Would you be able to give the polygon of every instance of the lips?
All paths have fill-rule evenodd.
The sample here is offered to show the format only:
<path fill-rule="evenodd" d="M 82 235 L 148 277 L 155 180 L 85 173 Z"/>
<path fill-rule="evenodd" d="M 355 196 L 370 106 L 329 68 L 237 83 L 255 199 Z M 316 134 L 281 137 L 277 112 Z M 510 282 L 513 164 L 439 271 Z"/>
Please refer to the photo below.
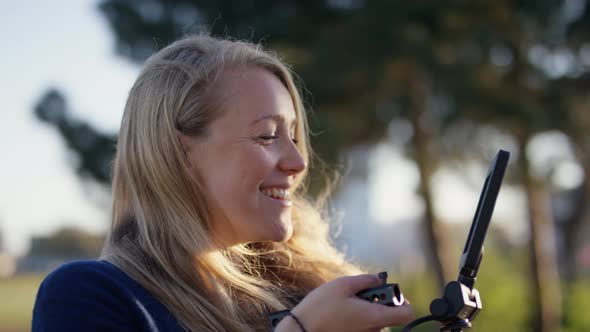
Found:
<path fill-rule="evenodd" d="M 258 190 L 272 202 L 277 203 L 284 207 L 288 207 L 292 206 L 291 195 L 291 189 L 293 186 L 289 183 L 276 183 L 272 184 L 261 185 Z"/>

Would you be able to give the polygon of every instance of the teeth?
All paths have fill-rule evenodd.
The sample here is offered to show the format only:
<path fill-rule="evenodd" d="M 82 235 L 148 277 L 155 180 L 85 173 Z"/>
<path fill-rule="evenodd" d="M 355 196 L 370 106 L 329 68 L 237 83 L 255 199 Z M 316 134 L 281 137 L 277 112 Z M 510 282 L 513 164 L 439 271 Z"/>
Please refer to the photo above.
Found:
<path fill-rule="evenodd" d="M 278 188 L 274 188 L 270 189 L 268 188 L 266 189 L 261 189 L 260 191 L 264 194 L 270 197 L 286 200 L 290 199 L 289 198 L 289 191 L 285 189 Z"/>

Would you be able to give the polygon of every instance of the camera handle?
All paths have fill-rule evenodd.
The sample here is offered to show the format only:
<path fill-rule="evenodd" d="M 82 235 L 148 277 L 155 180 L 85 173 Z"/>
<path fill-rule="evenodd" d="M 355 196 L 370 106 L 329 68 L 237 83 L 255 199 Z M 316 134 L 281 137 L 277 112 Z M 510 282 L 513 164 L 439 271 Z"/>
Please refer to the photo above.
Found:
<path fill-rule="evenodd" d="M 464 328 L 470 328 L 473 321 L 482 308 L 482 304 L 480 295 L 477 289 L 468 287 L 467 285 L 473 285 L 476 278 L 468 278 L 474 280 L 465 280 L 466 276 L 460 276 L 460 280 L 466 282 L 452 281 L 446 285 L 443 296 L 432 301 L 430 305 L 430 309 L 431 315 L 420 318 L 407 325 L 402 332 L 408 332 L 414 327 L 425 322 L 435 320 L 441 322 L 441 327 L 439 331 L 462 332 Z"/>

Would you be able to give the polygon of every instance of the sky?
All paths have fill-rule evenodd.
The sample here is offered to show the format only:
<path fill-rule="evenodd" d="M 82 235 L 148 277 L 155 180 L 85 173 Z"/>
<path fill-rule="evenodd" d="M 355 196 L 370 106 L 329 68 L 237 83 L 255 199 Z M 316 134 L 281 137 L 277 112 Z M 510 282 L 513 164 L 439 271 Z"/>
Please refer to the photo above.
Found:
<path fill-rule="evenodd" d="M 75 225 L 92 232 L 106 230 L 109 212 L 90 199 L 68 161 L 71 157 L 56 130 L 36 119 L 33 113 L 34 106 L 49 88 L 56 88 L 64 94 L 75 116 L 92 124 L 102 131 L 117 133 L 127 93 L 139 71 L 140 67 L 114 55 L 114 40 L 106 21 L 96 9 L 96 1 L 80 0 L 36 1 L 27 0 L 23 1 L 0 1 L 0 39 L 4 44 L 0 66 L 0 197 L 0 229 L 3 233 L 4 247 L 10 254 L 21 254 L 27 249 L 29 236 L 34 235 L 46 235 L 65 225 Z"/>
<path fill-rule="evenodd" d="M 75 116 L 108 133 L 117 133 L 127 94 L 139 71 L 139 66 L 114 55 L 114 39 L 106 20 L 97 10 L 97 1 L 83 0 L 34 1 L 30 0 L 10 1 L 0 0 L 0 39 L 4 44 L 0 67 L 0 230 L 3 234 L 4 248 L 9 254 L 20 255 L 25 254 L 31 236 L 49 234 L 64 226 L 75 226 L 91 232 L 104 232 L 109 224 L 109 209 L 99 205 L 84 188 L 69 162 L 72 157 L 55 129 L 37 120 L 33 113 L 34 106 L 49 88 L 56 88 L 64 94 Z M 368 191 L 370 205 L 368 217 L 377 222 L 387 222 L 417 218 L 423 209 L 415 191 L 419 177 L 414 164 L 403 157 L 401 151 L 381 146 L 374 149 L 372 156 L 372 169 L 368 182 L 371 187 Z M 442 172 L 435 177 L 434 192 L 438 198 L 434 206 L 443 219 L 470 222 L 474 212 L 481 187 L 467 185 L 460 173 Z M 505 224 L 518 230 L 517 236 L 521 236 L 526 228 L 526 220 L 523 195 L 518 189 L 504 186 L 496 206 L 495 217 Z M 563 180 L 572 186 L 579 182 L 582 175 L 570 164 Z M 559 135 L 546 137 L 541 143 L 544 150 L 552 146 L 560 152 L 565 143 L 559 143 Z M 479 168 L 474 171 L 483 184 L 486 169 Z"/>

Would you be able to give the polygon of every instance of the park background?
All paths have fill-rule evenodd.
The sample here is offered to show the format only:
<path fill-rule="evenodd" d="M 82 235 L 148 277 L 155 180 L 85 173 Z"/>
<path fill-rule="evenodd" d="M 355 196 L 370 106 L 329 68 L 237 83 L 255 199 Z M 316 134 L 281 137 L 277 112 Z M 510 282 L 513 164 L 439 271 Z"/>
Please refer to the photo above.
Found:
<path fill-rule="evenodd" d="M 584 0 L 550 1 L 372 1 L 350 0 L 299 1 L 192 1 L 134 0 L 64 1 L 0 1 L 0 35 L 4 44 L 0 66 L 0 154 L 0 331 L 28 331 L 36 289 L 45 274 L 63 261 L 97 257 L 110 218 L 109 168 L 125 98 L 145 58 L 178 37 L 207 27 L 212 34 L 260 42 L 283 57 L 300 77 L 310 115 L 313 147 L 331 170 L 342 174 L 330 204 L 336 244 L 351 258 L 374 272 L 388 270 L 391 281 L 399 282 L 420 316 L 427 314 L 430 301 L 441 294 L 442 285 L 456 277 L 459 257 L 489 163 L 499 148 L 513 153 L 486 242 L 486 252 L 476 286 L 482 295 L 484 309 L 475 321 L 473 331 L 590 331 L 590 223 L 590 92 L 590 5 Z M 312 170 L 311 190 L 319 195 L 322 186 L 317 168 Z M 416 331 L 436 331 L 436 325 L 432 324 Z"/>

